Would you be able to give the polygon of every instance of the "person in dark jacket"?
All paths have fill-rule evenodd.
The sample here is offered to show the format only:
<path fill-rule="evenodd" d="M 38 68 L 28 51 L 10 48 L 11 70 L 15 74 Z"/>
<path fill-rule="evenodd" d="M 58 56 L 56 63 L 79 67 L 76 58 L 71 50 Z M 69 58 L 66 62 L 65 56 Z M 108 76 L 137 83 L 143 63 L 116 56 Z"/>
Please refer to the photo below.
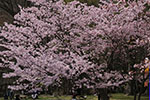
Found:
<path fill-rule="evenodd" d="M 16 95 L 16 96 L 15 100 L 21 100 L 20 97 L 20 95 Z"/>
<path fill-rule="evenodd" d="M 78 95 L 74 94 L 73 93 L 72 100 L 77 100 L 76 97 Z"/>
<path fill-rule="evenodd" d="M 8 96 L 6 92 L 4 95 L 4 100 L 8 100 Z"/>

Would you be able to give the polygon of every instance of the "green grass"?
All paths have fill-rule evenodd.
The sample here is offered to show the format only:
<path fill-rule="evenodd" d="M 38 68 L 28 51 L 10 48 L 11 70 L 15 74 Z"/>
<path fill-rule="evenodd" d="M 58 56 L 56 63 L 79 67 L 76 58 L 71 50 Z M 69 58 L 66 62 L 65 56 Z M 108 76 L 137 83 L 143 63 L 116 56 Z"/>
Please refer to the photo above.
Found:
<path fill-rule="evenodd" d="M 71 96 L 61 96 L 57 97 L 49 96 L 42 95 L 38 98 L 41 100 L 60 100 L 58 99 L 65 100 L 71 100 Z"/>
<path fill-rule="evenodd" d="M 112 94 L 111 96 L 111 100 L 133 100 L 133 96 L 126 96 L 128 95 L 117 93 L 119 94 Z M 149 96 L 143 96 L 142 95 L 141 100 L 149 100 Z"/>
<path fill-rule="evenodd" d="M 40 94 L 39 99 L 36 100 L 71 100 L 71 96 L 67 96 L 63 95 L 65 96 L 54 97 L 50 95 L 41 95 Z M 133 100 L 133 96 L 128 96 L 124 94 L 116 93 L 118 94 L 111 94 L 111 96 L 110 100 Z M 97 100 L 97 96 L 87 96 L 87 99 L 85 100 Z M 141 100 L 149 100 L 149 96 L 142 96 Z M 30 98 L 28 99 L 26 99 L 27 100 L 33 100 Z M 2 98 L 0 98 L 0 100 L 5 100 Z M 21 100 L 26 100 L 24 99 Z"/>

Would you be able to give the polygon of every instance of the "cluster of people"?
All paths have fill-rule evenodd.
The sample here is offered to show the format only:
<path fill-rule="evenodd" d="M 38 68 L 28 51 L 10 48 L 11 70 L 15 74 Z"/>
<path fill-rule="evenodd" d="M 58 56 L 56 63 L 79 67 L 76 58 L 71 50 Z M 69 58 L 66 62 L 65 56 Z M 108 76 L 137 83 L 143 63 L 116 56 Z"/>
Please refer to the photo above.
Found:
<path fill-rule="evenodd" d="M 4 100 L 21 100 L 22 96 L 21 98 L 19 94 L 15 95 L 13 91 L 14 90 L 7 90 L 7 92 L 5 92 L 4 96 Z M 38 98 L 38 91 L 33 91 L 31 94 L 31 98 L 34 100 Z"/>
<path fill-rule="evenodd" d="M 7 90 L 9 91 L 5 93 L 4 96 L 4 100 L 9 100 L 7 99 L 12 100 L 14 99 L 14 94 L 13 90 Z"/>
<path fill-rule="evenodd" d="M 83 95 L 83 92 L 81 88 L 77 88 L 74 92 L 72 96 L 72 100 L 82 100 L 86 100 L 87 97 Z M 78 96 L 78 99 L 77 98 Z"/>
<path fill-rule="evenodd" d="M 13 90 L 10 90 L 4 94 L 4 100 L 21 100 L 20 95 L 14 95 L 14 94 Z M 38 91 L 32 91 L 32 92 L 31 96 L 33 100 L 38 99 Z M 83 97 L 80 95 L 80 91 L 77 91 L 77 93 L 74 93 L 72 97 L 72 100 L 77 100 L 77 96 L 79 96 L 83 98 L 87 98 L 85 97 Z"/>
<path fill-rule="evenodd" d="M 4 100 L 20 100 L 20 95 L 15 95 L 15 99 L 14 97 L 14 93 L 10 91 L 10 92 L 4 94 Z"/>

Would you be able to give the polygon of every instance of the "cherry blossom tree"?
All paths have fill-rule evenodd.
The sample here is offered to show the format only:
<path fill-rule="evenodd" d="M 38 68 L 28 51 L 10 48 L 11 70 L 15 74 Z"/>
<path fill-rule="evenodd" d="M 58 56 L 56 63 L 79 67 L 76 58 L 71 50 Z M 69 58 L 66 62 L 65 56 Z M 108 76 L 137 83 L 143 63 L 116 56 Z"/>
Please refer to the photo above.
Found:
<path fill-rule="evenodd" d="M 48 87 L 49 85 L 53 85 L 62 86 L 62 78 L 66 77 L 65 78 L 71 81 L 73 89 L 76 86 L 81 87 L 83 83 L 87 88 L 93 88 L 96 90 L 102 89 L 106 89 L 110 87 L 118 86 L 122 84 L 128 80 L 127 73 L 123 72 L 126 67 L 128 68 L 131 60 L 128 60 L 129 56 L 129 50 L 134 49 L 138 52 L 138 47 L 144 47 L 142 48 L 145 52 L 139 59 L 139 63 L 144 57 L 149 55 L 149 36 L 150 31 L 149 22 L 150 22 L 149 11 L 145 11 L 149 5 L 149 1 L 140 0 L 131 2 L 119 1 L 115 3 L 113 1 L 107 2 L 103 1 L 103 3 L 100 7 L 88 6 L 79 2 L 75 1 L 66 4 L 63 0 L 56 1 L 40 0 L 30 0 L 36 5 L 28 8 L 19 8 L 22 10 L 15 16 L 15 20 L 13 24 L 6 24 L 1 30 L 0 37 L 2 37 L 2 42 L 0 45 L 8 49 L 4 51 L 0 52 L 0 55 L 4 55 L 2 61 L 6 63 L 8 67 L 14 70 L 14 73 L 4 74 L 4 77 L 20 76 L 19 77 L 14 86 L 11 86 L 11 88 L 18 89 L 35 89 L 40 88 L 41 90 L 42 86 Z M 101 97 L 102 100 L 108 100 L 107 92 L 104 97 Z M 118 59 L 121 61 L 114 61 Z M 133 65 L 136 63 L 135 61 Z M 120 65 L 125 64 L 122 66 Z"/>

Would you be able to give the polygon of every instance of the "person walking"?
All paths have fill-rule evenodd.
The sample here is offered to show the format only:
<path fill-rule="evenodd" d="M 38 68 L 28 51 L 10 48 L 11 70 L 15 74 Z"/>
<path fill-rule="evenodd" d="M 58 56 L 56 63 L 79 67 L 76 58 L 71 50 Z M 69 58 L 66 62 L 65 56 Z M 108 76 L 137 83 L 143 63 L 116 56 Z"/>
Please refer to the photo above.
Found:
<path fill-rule="evenodd" d="M 20 95 L 16 95 L 16 96 L 15 100 L 21 100 L 20 97 Z"/>
<path fill-rule="evenodd" d="M 72 100 L 77 100 L 76 97 L 78 95 L 74 94 L 73 93 Z"/>
<path fill-rule="evenodd" d="M 31 96 L 32 96 L 32 99 L 34 100 L 38 98 L 38 94 L 37 91 L 34 91 Z"/>
<path fill-rule="evenodd" d="M 4 95 L 4 100 L 8 100 L 8 96 L 6 92 Z"/>
<path fill-rule="evenodd" d="M 10 100 L 13 100 L 14 98 L 14 94 L 13 90 L 10 90 L 9 92 L 9 96 Z"/>

